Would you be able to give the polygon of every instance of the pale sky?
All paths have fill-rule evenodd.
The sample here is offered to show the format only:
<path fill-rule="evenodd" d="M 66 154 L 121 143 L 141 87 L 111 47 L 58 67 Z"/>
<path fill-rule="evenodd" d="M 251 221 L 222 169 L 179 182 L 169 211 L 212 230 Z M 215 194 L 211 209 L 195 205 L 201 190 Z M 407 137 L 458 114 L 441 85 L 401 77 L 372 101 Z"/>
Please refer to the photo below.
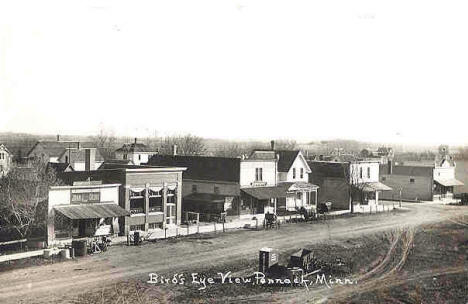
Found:
<path fill-rule="evenodd" d="M 468 1 L 458 1 L 388 1 L 316 0 L 304 1 L 246 0 L 180 1 L 98 0 L 42 1 L 1 0 L 0 5 L 0 131 L 8 131 L 53 134 L 96 134 L 100 125 L 126 136 L 147 136 L 157 131 L 160 135 L 190 132 L 205 137 L 248 139 L 293 138 L 299 141 L 330 138 L 344 138 L 382 142 L 395 142 L 417 144 L 468 144 Z"/>

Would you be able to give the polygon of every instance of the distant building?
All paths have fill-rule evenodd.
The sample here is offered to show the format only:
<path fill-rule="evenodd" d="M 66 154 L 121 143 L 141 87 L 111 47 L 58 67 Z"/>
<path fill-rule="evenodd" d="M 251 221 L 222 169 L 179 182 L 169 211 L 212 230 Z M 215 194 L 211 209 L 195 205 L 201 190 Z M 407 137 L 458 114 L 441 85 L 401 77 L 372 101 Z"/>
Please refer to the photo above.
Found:
<path fill-rule="evenodd" d="M 98 149 L 97 150 L 93 143 L 74 141 L 61 141 L 59 137 L 57 137 L 57 141 L 38 141 L 30 150 L 27 155 L 27 159 L 40 158 L 45 159 L 52 163 L 68 163 L 74 171 L 82 171 L 86 170 L 85 165 L 85 157 L 95 158 L 91 163 L 95 166 L 99 167 L 104 160 Z M 92 170 L 97 168 L 91 168 Z"/>
<path fill-rule="evenodd" d="M 390 186 L 394 190 L 385 193 L 383 197 L 387 199 L 400 200 L 422 200 L 429 201 L 436 200 L 449 201 L 453 200 L 454 187 L 463 186 L 463 182 L 456 179 L 455 175 L 456 163 L 447 157 L 440 161 L 430 164 L 408 165 L 394 165 L 391 161 L 385 165 L 381 165 L 380 174 L 380 180 Z M 415 162 L 410 163 L 415 164 Z"/>
<path fill-rule="evenodd" d="M 376 150 L 369 149 L 363 149 L 360 153 L 360 157 L 364 159 L 372 159 L 377 160 L 382 164 L 387 164 L 389 160 L 393 160 L 394 158 L 394 152 L 392 148 L 390 147 L 380 147 Z"/>
<path fill-rule="evenodd" d="M 138 165 L 143 164 L 148 162 L 149 158 L 153 155 L 158 154 L 158 152 L 152 149 L 146 145 L 142 143 L 138 143 L 136 137 L 133 143 L 129 144 L 125 144 L 120 148 L 115 151 L 115 158 L 118 160 L 127 160 L 132 161 L 133 164 Z"/>
<path fill-rule="evenodd" d="M 309 161 L 308 163 L 311 169 L 312 173 L 309 177 L 310 182 L 319 186 L 318 197 L 319 202 L 332 202 L 332 209 L 339 210 L 350 210 L 352 200 L 354 206 L 361 205 L 378 205 L 381 193 L 391 190 L 388 186 L 379 181 L 379 161 L 353 161 L 347 162 L 325 161 Z"/>
<path fill-rule="evenodd" d="M 12 160 L 13 156 L 6 147 L 5 145 L 1 144 L 0 145 L 0 177 L 4 176 L 10 171 L 12 164 Z"/>

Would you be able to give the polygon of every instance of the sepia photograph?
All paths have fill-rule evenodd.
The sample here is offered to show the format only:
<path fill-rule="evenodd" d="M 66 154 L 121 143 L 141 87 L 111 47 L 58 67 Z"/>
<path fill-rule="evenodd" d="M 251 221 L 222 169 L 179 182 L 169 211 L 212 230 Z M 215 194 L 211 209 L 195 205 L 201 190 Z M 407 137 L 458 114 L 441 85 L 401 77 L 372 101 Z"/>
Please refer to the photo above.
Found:
<path fill-rule="evenodd" d="M 468 2 L 461 0 L 401 1 L 361 0 L 1 0 L 0 5 L 0 303 L 10 304 L 190 304 L 239 303 L 468 304 Z"/>

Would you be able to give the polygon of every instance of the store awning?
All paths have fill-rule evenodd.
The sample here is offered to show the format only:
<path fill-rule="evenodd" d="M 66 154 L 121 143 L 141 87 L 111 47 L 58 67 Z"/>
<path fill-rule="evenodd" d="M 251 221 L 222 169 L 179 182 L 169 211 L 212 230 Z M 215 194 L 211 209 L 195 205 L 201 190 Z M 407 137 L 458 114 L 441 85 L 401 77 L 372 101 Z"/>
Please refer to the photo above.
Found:
<path fill-rule="evenodd" d="M 380 182 L 370 182 L 368 183 L 363 183 L 358 185 L 359 188 L 363 190 L 362 191 L 366 192 L 385 191 L 390 191 L 393 189 Z"/>
<path fill-rule="evenodd" d="M 224 203 L 226 197 L 233 197 L 231 196 L 227 196 L 218 194 L 206 193 L 193 193 L 183 198 L 184 202 L 191 201 L 209 203 Z"/>
<path fill-rule="evenodd" d="M 435 182 L 439 183 L 440 185 L 448 187 L 449 186 L 463 186 L 464 184 L 464 183 L 454 178 L 448 179 L 440 179 L 434 178 Z"/>
<path fill-rule="evenodd" d="M 127 211 L 116 204 L 109 204 L 100 203 L 96 204 L 84 204 L 76 205 L 58 206 L 53 208 L 68 218 L 73 219 L 89 219 L 104 218 L 125 216 L 129 216 L 130 212 Z"/>
<path fill-rule="evenodd" d="M 287 194 L 287 188 L 279 186 L 275 186 L 277 187 L 264 187 L 248 188 L 242 189 L 242 191 L 251 196 L 259 200 L 264 200 L 272 198 L 285 198 Z"/>

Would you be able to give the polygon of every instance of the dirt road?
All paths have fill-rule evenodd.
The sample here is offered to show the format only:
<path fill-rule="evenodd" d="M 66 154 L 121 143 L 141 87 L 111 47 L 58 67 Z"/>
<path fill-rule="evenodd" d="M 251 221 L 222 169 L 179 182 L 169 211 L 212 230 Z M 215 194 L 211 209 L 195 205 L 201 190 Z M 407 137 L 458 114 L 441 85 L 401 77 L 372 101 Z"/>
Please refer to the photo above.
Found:
<path fill-rule="evenodd" d="M 112 284 L 118 281 L 136 277 L 147 278 L 148 273 L 153 272 L 161 273 L 182 271 L 199 267 L 223 264 L 226 260 L 256 257 L 259 248 L 266 246 L 273 247 L 283 250 L 306 245 L 333 238 L 352 238 L 402 227 L 413 227 L 423 224 L 451 219 L 461 224 L 465 222 L 460 218 L 468 215 L 468 208 L 433 204 L 406 204 L 408 212 L 367 215 L 336 219 L 321 223 L 310 224 L 304 223 L 284 225 L 281 230 L 257 231 L 240 231 L 227 233 L 219 237 L 207 240 L 193 239 L 172 242 L 168 241 L 135 247 L 117 246 L 104 254 L 82 258 L 61 263 L 21 269 L 0 273 L 0 303 L 49 303 L 61 299 L 64 294 L 73 295 Z"/>

